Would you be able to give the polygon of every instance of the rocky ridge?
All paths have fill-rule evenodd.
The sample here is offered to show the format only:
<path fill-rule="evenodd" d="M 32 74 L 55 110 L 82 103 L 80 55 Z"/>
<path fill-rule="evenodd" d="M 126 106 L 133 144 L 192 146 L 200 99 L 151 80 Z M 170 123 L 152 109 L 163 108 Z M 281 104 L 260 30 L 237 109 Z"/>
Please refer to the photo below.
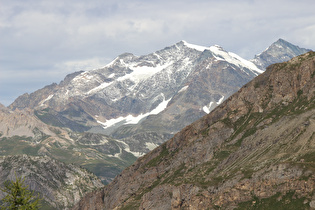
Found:
<path fill-rule="evenodd" d="M 196 209 L 216 208 L 233 209 L 267 208 L 278 206 L 296 209 L 306 209 L 315 208 L 314 156 L 315 150 L 315 52 L 310 52 L 284 63 L 271 65 L 265 72 L 248 83 L 225 101 L 209 114 L 185 128 L 171 139 L 151 152 L 140 158 L 131 166 L 126 169 L 109 185 L 102 190 L 88 194 L 73 209 Z"/>

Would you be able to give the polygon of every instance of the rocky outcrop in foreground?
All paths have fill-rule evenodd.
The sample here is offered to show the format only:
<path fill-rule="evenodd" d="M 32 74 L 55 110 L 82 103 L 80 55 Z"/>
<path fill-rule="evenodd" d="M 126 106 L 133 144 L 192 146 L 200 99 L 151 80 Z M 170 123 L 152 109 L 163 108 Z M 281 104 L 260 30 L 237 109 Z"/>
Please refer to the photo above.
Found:
<path fill-rule="evenodd" d="M 115 178 L 113 182 L 101 190 L 86 195 L 73 209 L 213 209 L 217 208 L 228 209 L 249 209 L 258 208 L 267 209 L 279 207 L 286 209 L 306 209 L 315 208 L 315 56 L 315 52 L 310 52 L 300 56 L 296 57 L 288 62 L 272 65 L 262 74 L 247 84 L 205 117 L 186 127 L 167 142 L 141 158 Z"/>
<path fill-rule="evenodd" d="M 39 193 L 40 195 L 48 205 L 46 208 L 51 207 L 54 209 L 67 209 L 80 200 L 86 193 L 97 189 L 103 186 L 100 180 L 96 176 L 84 169 L 71 164 L 66 164 L 50 158 L 46 156 L 44 157 L 33 157 L 25 155 L 13 156 L 0 157 L 0 186 L 2 187 L 5 181 L 10 180 L 14 180 L 15 182 L 16 177 L 20 177 L 25 178 L 25 183 L 29 189 L 35 192 L 35 194 Z M 3 191 L 0 191 L 0 200 L 4 197 Z"/>

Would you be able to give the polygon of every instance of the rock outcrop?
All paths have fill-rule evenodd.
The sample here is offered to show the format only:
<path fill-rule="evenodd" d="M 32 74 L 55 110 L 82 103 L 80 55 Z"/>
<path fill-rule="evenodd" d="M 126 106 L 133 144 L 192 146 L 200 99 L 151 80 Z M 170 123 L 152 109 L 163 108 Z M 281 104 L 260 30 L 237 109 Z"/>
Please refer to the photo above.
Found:
<path fill-rule="evenodd" d="M 315 199 L 315 169 L 314 165 L 315 149 L 315 52 L 310 52 L 283 63 L 275 64 L 268 67 L 266 71 L 244 86 L 209 114 L 185 128 L 171 139 L 165 143 L 139 159 L 115 178 L 113 182 L 103 189 L 89 194 L 82 199 L 73 209 L 212 209 L 218 208 L 229 209 L 242 209 L 259 208 L 266 209 L 277 206 L 299 209 L 309 209 L 314 207 Z"/>
<path fill-rule="evenodd" d="M 95 190 L 103 186 L 100 180 L 93 174 L 87 171 L 87 170 L 71 164 L 66 164 L 50 158 L 47 156 L 41 156 L 33 157 L 25 155 L 13 156 L 0 157 L 0 185 L 2 189 L 4 181 L 11 180 L 15 181 L 16 177 L 21 177 L 26 180 L 24 182 L 28 187 L 28 189 L 35 192 L 35 195 L 39 194 L 39 195 L 43 200 L 50 205 L 44 208 L 47 208 L 50 206 L 54 209 L 68 209 L 83 196 L 88 192 Z M 0 191 L 0 199 L 2 199 L 4 195 L 2 191 Z"/>

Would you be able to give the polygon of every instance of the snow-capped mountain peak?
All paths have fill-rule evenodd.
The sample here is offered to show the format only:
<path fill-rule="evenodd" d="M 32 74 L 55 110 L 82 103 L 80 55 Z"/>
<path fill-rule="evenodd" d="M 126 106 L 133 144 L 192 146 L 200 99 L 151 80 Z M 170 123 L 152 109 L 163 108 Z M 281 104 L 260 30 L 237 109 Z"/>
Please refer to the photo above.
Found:
<path fill-rule="evenodd" d="M 214 57 L 218 60 L 226 61 L 235 65 L 242 68 L 246 68 L 250 70 L 256 75 L 257 75 L 263 72 L 263 70 L 258 68 L 255 64 L 250 61 L 246 60 L 234 53 L 226 51 L 219 45 L 215 45 L 208 47 L 201 46 L 193 44 L 191 44 L 183 40 L 182 42 L 186 47 L 197 50 L 202 52 L 206 50 L 208 50 L 212 52 Z"/>
<path fill-rule="evenodd" d="M 94 132 L 102 132 L 116 138 L 133 138 L 132 135 L 143 135 L 140 139 L 144 138 L 147 143 L 156 138 L 165 140 L 185 126 L 208 113 L 246 83 L 265 70 L 252 63 L 218 45 L 207 47 L 191 44 L 183 40 L 173 45 L 147 55 L 137 56 L 130 53 L 121 54 L 103 68 L 95 70 L 74 73 L 67 76 L 59 85 L 55 84 L 48 86 L 29 95 L 20 96 L 10 107 L 22 109 L 28 107 L 43 110 L 48 110 L 51 115 L 43 120 L 50 120 L 54 123 L 61 124 L 71 129 L 82 132 L 90 129 Z M 289 45 L 281 40 L 275 45 L 276 49 L 285 51 Z M 298 48 L 291 47 L 295 53 Z M 275 47 L 271 46 L 268 51 Z M 140 138 L 137 136 L 133 141 Z"/>
<path fill-rule="evenodd" d="M 191 44 L 187 42 L 184 40 L 180 41 L 187 47 L 193 49 L 203 52 L 205 50 L 209 50 L 209 47 L 200 46 L 200 45 Z"/>
<path fill-rule="evenodd" d="M 256 66 L 262 69 L 266 68 L 270 65 L 274 63 L 278 63 L 286 61 L 298 55 L 311 51 L 310 49 L 301 48 L 286 41 L 282 39 L 279 39 L 271 45 L 265 50 L 261 53 L 256 55 L 254 59 L 251 60 Z"/>
<path fill-rule="evenodd" d="M 213 45 L 215 46 L 211 46 L 209 49 L 213 54 L 217 60 L 223 60 L 230 63 L 235 65 L 241 68 L 246 68 L 248 69 L 256 75 L 257 75 L 263 72 L 263 70 L 258 68 L 255 64 L 250 61 L 247 60 L 234 53 L 225 51 L 222 47 L 218 45 Z"/>
<path fill-rule="evenodd" d="M 82 72 L 72 79 L 68 85 L 58 90 L 54 97 L 50 97 L 41 104 L 49 104 L 52 100 L 54 103 L 68 100 L 71 98 L 77 98 L 81 100 L 91 100 L 87 98 L 103 103 L 97 106 L 106 106 L 111 112 L 102 112 L 98 111 L 92 115 L 102 116 L 94 119 L 106 128 L 120 124 L 137 124 L 140 120 L 148 116 L 158 114 L 165 109 L 172 98 L 177 94 L 182 94 L 189 91 L 187 83 L 189 76 L 199 68 L 206 70 L 213 67 L 200 62 L 205 59 L 213 59 L 217 62 L 224 62 L 234 70 L 239 70 L 251 78 L 263 72 L 252 63 L 233 53 L 225 51 L 221 46 L 217 45 L 207 47 L 191 44 L 185 41 L 182 41 L 174 45 L 144 56 L 136 56 L 130 53 L 124 53 L 116 58 L 102 69 Z M 216 101 L 220 98 L 211 99 L 200 105 L 200 109 L 208 104 L 208 101 Z M 228 94 L 219 94 L 221 98 L 227 98 Z M 209 106 L 206 112 L 210 112 L 214 107 Z"/>
<path fill-rule="evenodd" d="M 92 112 L 92 116 L 103 116 L 95 119 L 108 127 L 119 119 L 127 123 L 139 122 L 133 119 L 141 119 L 149 115 L 156 114 L 155 111 L 162 103 L 165 110 L 165 102 L 170 100 L 174 95 L 188 91 L 189 89 L 186 83 L 189 76 L 199 68 L 214 68 L 208 63 L 200 63 L 208 59 L 213 59 L 217 62 L 224 62 L 235 70 L 238 69 L 251 77 L 259 74 L 263 71 L 257 68 L 254 64 L 233 53 L 225 51 L 221 46 L 217 45 L 207 47 L 191 44 L 185 41 L 182 41 L 174 45 L 144 56 L 136 56 L 130 53 L 125 53 L 120 55 L 102 69 L 81 72 L 68 81 L 66 85 L 59 87 L 55 92 L 48 95 L 39 102 L 42 108 L 51 104 L 55 106 L 65 106 L 69 100 L 80 100 L 89 101 L 93 99 L 93 103 L 99 103 L 98 107 L 104 107 L 104 111 L 96 110 Z M 227 94 L 219 94 L 226 98 Z M 207 104 L 200 104 L 201 108 Z M 217 101 L 214 98 L 209 101 Z M 60 111 L 65 108 L 59 107 Z M 162 94 L 163 98 L 158 95 Z"/>
<path fill-rule="evenodd" d="M 218 60 L 226 61 L 242 68 L 246 68 L 250 70 L 256 75 L 257 75 L 263 72 L 263 70 L 258 68 L 255 64 L 248 60 L 244 59 L 236 54 L 225 50 L 219 45 L 215 45 L 208 47 L 201 46 L 199 45 L 191 44 L 183 40 L 182 42 L 186 47 L 197 50 L 201 52 L 205 51 L 206 50 L 211 51 L 214 57 Z"/>

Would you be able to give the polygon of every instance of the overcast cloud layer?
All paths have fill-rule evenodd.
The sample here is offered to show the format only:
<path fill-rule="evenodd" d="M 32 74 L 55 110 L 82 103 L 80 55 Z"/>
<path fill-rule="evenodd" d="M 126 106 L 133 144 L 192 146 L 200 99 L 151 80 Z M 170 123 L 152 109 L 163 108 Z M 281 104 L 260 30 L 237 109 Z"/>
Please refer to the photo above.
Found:
<path fill-rule="evenodd" d="M 190 43 L 206 46 L 217 44 L 221 45 L 225 50 L 236 53 L 245 58 L 250 59 L 262 51 L 278 39 L 282 38 L 301 47 L 315 49 L 315 0 L 266 0 L 262 1 L 254 0 L 161 0 L 132 0 L 89 0 L 46 1 L 36 0 L 0 0 L 0 103 L 8 105 L 17 97 L 26 92 L 30 93 L 53 82 L 59 83 L 67 74 L 81 70 L 89 70 L 102 67 L 119 55 L 125 52 L 130 52 L 136 55 L 144 55 L 174 44 L 181 40 L 185 40 Z"/>

